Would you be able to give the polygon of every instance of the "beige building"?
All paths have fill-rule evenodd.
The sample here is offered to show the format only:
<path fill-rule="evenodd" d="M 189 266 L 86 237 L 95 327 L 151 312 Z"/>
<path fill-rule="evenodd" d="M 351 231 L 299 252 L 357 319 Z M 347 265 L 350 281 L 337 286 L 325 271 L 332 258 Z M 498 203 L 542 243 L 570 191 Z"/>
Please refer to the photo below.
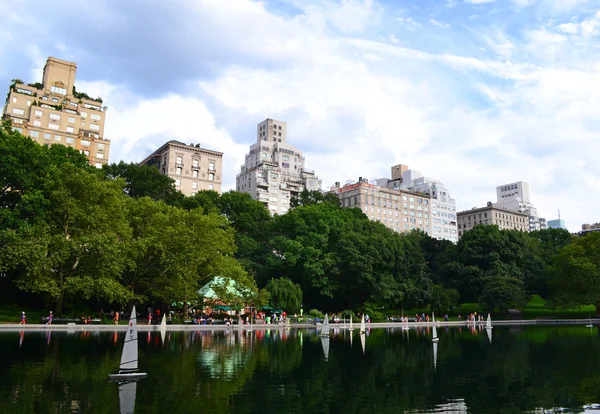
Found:
<path fill-rule="evenodd" d="M 198 191 L 207 190 L 213 190 L 221 193 L 222 176 L 222 161 L 223 153 L 203 148 L 199 144 L 195 144 L 188 145 L 175 140 L 171 140 L 143 160 L 139 165 L 153 165 L 157 167 L 161 173 L 166 175 L 175 180 L 175 185 L 177 189 L 187 196 L 194 196 Z"/>
<path fill-rule="evenodd" d="M 432 236 L 432 228 L 431 197 L 426 194 L 409 190 L 395 189 L 370 183 L 361 177 L 358 182 L 342 186 L 338 183 L 330 190 L 339 196 L 342 207 L 358 208 L 373 221 L 379 221 L 391 229 L 398 232 L 404 232 L 418 229 Z"/>
<path fill-rule="evenodd" d="M 528 232 L 530 228 L 529 223 L 529 214 L 498 207 L 493 206 L 491 202 L 488 202 L 486 207 L 479 208 L 475 208 L 466 211 L 458 212 L 458 232 L 459 238 L 467 231 L 479 224 L 496 225 L 503 230 L 518 230 Z"/>
<path fill-rule="evenodd" d="M 104 137 L 106 109 L 100 98 L 92 99 L 84 93 L 78 93 L 75 88 L 75 78 L 77 67 L 75 63 L 49 57 L 44 67 L 42 83 L 26 84 L 17 82 L 11 85 L 2 118 L 11 120 L 13 129 L 43 145 L 62 144 L 76 149 L 85 154 L 93 165 L 100 167 L 108 162 L 109 157 L 110 141 Z"/>

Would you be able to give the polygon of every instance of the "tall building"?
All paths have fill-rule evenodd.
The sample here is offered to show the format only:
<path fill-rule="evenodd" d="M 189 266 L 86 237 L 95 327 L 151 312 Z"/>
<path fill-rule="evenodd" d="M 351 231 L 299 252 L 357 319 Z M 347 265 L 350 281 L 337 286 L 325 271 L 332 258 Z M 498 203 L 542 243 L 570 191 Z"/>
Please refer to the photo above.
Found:
<path fill-rule="evenodd" d="M 423 193 L 406 190 L 395 189 L 371 183 L 366 179 L 360 177 L 357 183 L 350 183 L 343 186 L 338 183 L 330 190 L 339 197 L 342 207 L 353 208 L 358 208 L 373 221 L 379 221 L 391 229 L 398 232 L 404 232 L 418 229 L 431 236 L 432 222 L 432 201 L 430 196 Z"/>
<path fill-rule="evenodd" d="M 528 232 L 529 230 L 529 214 L 507 209 L 495 206 L 489 201 L 486 207 L 477 208 L 475 207 L 470 210 L 463 211 L 457 213 L 458 223 L 458 232 L 459 238 L 478 224 L 491 225 L 497 225 L 500 229 L 507 230 L 513 229 Z"/>
<path fill-rule="evenodd" d="M 560 229 L 566 229 L 566 225 L 565 221 L 559 218 L 560 219 L 553 220 L 549 220 L 547 223 L 547 224 L 549 228 Z"/>
<path fill-rule="evenodd" d="M 539 220 L 539 230 L 546 230 L 548 227 L 546 219 L 540 217 Z"/>
<path fill-rule="evenodd" d="M 577 235 L 581 236 L 594 232 L 599 232 L 600 230 L 600 223 L 597 223 L 593 224 L 582 224 L 582 230 Z"/>
<path fill-rule="evenodd" d="M 541 230 L 540 219 L 536 208 L 531 201 L 529 184 L 526 182 L 521 181 L 513 183 L 507 184 L 496 187 L 497 197 L 497 201 L 496 205 L 501 208 L 507 209 L 524 213 L 527 213 L 529 217 L 529 231 Z"/>
<path fill-rule="evenodd" d="M 194 196 L 198 191 L 205 190 L 213 190 L 221 193 L 222 175 L 222 161 L 223 153 L 200 147 L 200 144 L 187 144 L 174 140 L 170 140 L 143 160 L 139 165 L 151 165 L 156 166 L 161 173 L 166 175 L 175 180 L 175 187 L 187 196 Z"/>
<path fill-rule="evenodd" d="M 423 176 L 421 172 L 414 170 L 410 170 L 407 165 L 399 164 L 391 167 L 391 180 L 385 179 L 377 180 L 378 184 L 386 186 L 390 188 L 408 190 L 414 192 L 427 194 L 431 199 L 432 230 L 431 237 L 442 240 L 443 239 L 449 240 L 455 243 L 458 241 L 456 207 L 456 203 L 443 183 L 439 180 Z"/>
<path fill-rule="evenodd" d="M 3 112 L 3 119 L 11 120 L 13 129 L 43 145 L 61 144 L 75 148 L 87 156 L 91 164 L 100 167 L 108 162 L 109 157 L 110 141 L 104 137 L 104 129 L 106 110 L 101 98 L 92 99 L 87 94 L 75 91 L 75 79 L 77 67 L 75 63 L 49 57 L 44 67 L 42 83 L 25 84 L 19 81 L 11 84 Z"/>
<path fill-rule="evenodd" d="M 245 157 L 245 164 L 241 166 L 241 171 L 236 177 L 236 187 L 237 191 L 249 193 L 255 199 L 264 203 L 271 213 L 284 214 L 289 210 L 290 199 L 306 189 L 310 191 L 321 189 L 321 182 L 315 174 L 315 171 L 305 168 L 305 159 L 301 150 L 287 142 L 287 126 L 285 122 L 267 119 L 257 125 L 257 141 L 250 146 L 250 151 Z"/>

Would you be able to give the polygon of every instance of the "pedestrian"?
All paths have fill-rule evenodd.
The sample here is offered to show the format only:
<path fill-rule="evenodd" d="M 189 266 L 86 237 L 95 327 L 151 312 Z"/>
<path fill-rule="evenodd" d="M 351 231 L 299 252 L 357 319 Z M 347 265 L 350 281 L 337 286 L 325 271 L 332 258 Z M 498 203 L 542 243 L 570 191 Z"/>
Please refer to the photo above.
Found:
<path fill-rule="evenodd" d="M 114 319 L 115 325 L 118 325 L 119 323 L 119 313 L 117 310 L 114 315 Z"/>
<path fill-rule="evenodd" d="M 151 325 L 152 319 L 152 314 L 150 313 L 148 313 L 148 325 Z"/>
<path fill-rule="evenodd" d="M 50 312 L 47 319 L 47 323 L 45 324 L 50 325 L 52 324 L 53 315 L 53 313 L 51 310 Z"/>
<path fill-rule="evenodd" d="M 21 317 L 21 322 L 18 324 L 26 324 L 26 315 L 24 311 L 23 310 Z"/>

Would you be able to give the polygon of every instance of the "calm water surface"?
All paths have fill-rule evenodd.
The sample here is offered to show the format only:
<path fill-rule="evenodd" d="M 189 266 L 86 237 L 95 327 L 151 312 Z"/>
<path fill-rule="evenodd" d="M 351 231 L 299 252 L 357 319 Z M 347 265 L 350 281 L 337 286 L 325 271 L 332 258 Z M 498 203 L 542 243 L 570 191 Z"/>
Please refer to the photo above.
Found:
<path fill-rule="evenodd" d="M 429 330 L 371 329 L 364 337 L 364 353 L 359 331 L 333 330 L 326 360 L 321 338 L 313 330 L 223 331 L 167 332 L 164 343 L 159 333 L 140 333 L 140 366 L 149 376 L 137 384 L 135 413 L 422 413 L 426 412 L 483 413 L 541 413 L 555 406 L 574 412 L 598 412 L 590 404 L 600 402 L 600 338 L 597 328 L 573 327 L 497 327 L 493 329 L 491 343 L 485 330 L 451 328 L 439 330 L 440 340 L 435 353 Z M 77 333 L 16 332 L 0 334 L 0 413 L 120 413 L 118 385 L 107 381 L 107 375 L 118 370 L 124 333 Z"/>

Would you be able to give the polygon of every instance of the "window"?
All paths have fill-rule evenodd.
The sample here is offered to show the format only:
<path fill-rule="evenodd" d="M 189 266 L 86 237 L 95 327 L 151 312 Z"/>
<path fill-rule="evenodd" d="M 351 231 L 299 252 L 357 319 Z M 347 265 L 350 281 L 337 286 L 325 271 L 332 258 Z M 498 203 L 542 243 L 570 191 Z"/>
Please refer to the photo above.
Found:
<path fill-rule="evenodd" d="M 178 188 L 181 184 L 181 180 L 180 179 L 176 179 L 175 182 L 175 184 Z"/>
<path fill-rule="evenodd" d="M 176 172 L 177 175 L 181 175 L 182 173 L 182 169 L 181 167 L 177 167 Z"/>
<path fill-rule="evenodd" d="M 93 112 L 90 117 L 91 117 L 92 120 L 94 120 L 98 121 L 102 118 L 97 114 L 93 114 Z"/>
<path fill-rule="evenodd" d="M 59 129 L 59 125 L 58 124 L 50 123 L 48 124 L 48 128 L 53 130 L 57 130 Z"/>
<path fill-rule="evenodd" d="M 90 146 L 90 141 L 86 140 L 81 140 L 80 142 L 81 146 L 88 147 Z"/>
<path fill-rule="evenodd" d="M 102 153 L 96 153 L 96 158 L 99 159 L 104 159 L 104 154 Z"/>
<path fill-rule="evenodd" d="M 198 168 L 199 164 L 199 160 L 195 159 L 192 162 L 192 164 L 194 168 Z"/>
<path fill-rule="evenodd" d="M 68 122 L 71 123 L 75 123 L 75 118 L 71 117 L 68 117 Z"/>
<path fill-rule="evenodd" d="M 51 134 L 47 133 L 44 134 L 44 139 L 49 140 L 51 138 Z"/>
<path fill-rule="evenodd" d="M 195 169 L 192 173 L 193 178 L 198 178 L 198 171 L 196 170 Z"/>
<path fill-rule="evenodd" d="M 54 93 L 62 95 L 66 95 L 67 92 L 66 89 L 55 86 L 52 86 L 51 88 L 51 92 Z"/>
<path fill-rule="evenodd" d="M 50 119 L 58 121 L 60 121 L 60 115 L 52 113 L 49 115 Z"/>
<path fill-rule="evenodd" d="M 95 163 L 95 167 L 99 169 L 103 168 L 102 167 L 102 164 L 100 163 Z"/>
<path fill-rule="evenodd" d="M 211 184 L 208 185 L 208 190 L 213 190 L 214 188 L 215 187 Z"/>
<path fill-rule="evenodd" d="M 34 120 L 33 125 L 36 127 L 41 127 L 41 121 L 37 120 Z"/>
<path fill-rule="evenodd" d="M 74 140 L 74 139 L 70 137 L 66 137 L 65 141 L 66 141 L 67 144 L 73 144 Z"/>
<path fill-rule="evenodd" d="M 58 98 L 52 98 L 52 102 L 54 103 L 58 103 L 59 102 Z"/>
<path fill-rule="evenodd" d="M 82 118 L 87 118 L 87 115 L 89 115 L 85 112 L 80 112 L 81 119 Z"/>
<path fill-rule="evenodd" d="M 31 106 L 31 101 L 29 100 L 27 100 L 27 106 Z"/>
<path fill-rule="evenodd" d="M 40 134 L 36 131 L 30 131 L 30 137 L 35 138 L 37 138 L 39 135 Z"/>
<path fill-rule="evenodd" d="M 198 183 L 195 181 L 193 181 L 192 184 L 192 189 L 197 189 L 198 187 Z"/>
<path fill-rule="evenodd" d="M 62 137 L 59 135 L 55 135 L 55 141 L 60 142 Z"/>
<path fill-rule="evenodd" d="M 90 124 L 90 130 L 97 131 L 99 131 L 100 127 L 99 125 L 94 124 Z"/>
<path fill-rule="evenodd" d="M 176 159 L 176 164 L 178 165 L 182 165 L 182 158 L 181 156 L 177 156 Z"/>
<path fill-rule="evenodd" d="M 209 174 L 209 179 L 210 181 L 214 181 L 214 179 L 215 175 L 212 173 Z"/>
<path fill-rule="evenodd" d="M 43 113 L 41 112 L 43 111 L 36 110 L 35 109 L 34 114 L 37 117 L 41 117 Z"/>
<path fill-rule="evenodd" d="M 209 164 L 209 169 L 210 171 L 214 171 L 215 169 L 215 164 L 211 162 Z"/>
<path fill-rule="evenodd" d="M 85 156 L 89 157 L 90 153 L 88 150 L 83 150 L 81 151 Z"/>
<path fill-rule="evenodd" d="M 17 98 L 15 97 L 13 97 L 12 100 L 13 103 L 17 103 Z"/>
<path fill-rule="evenodd" d="M 16 131 L 22 134 L 23 133 L 23 129 L 22 128 L 14 127 L 11 129 L 14 131 Z"/>
<path fill-rule="evenodd" d="M 19 108 L 13 108 L 12 111 L 13 114 L 20 115 L 24 115 L 24 110 Z"/>
<path fill-rule="evenodd" d="M 66 132 L 69 133 L 74 133 L 74 128 L 69 126 L 66 127 Z"/>
<path fill-rule="evenodd" d="M 103 151 L 105 147 L 105 144 L 99 143 L 97 144 L 97 148 L 99 151 Z"/>

